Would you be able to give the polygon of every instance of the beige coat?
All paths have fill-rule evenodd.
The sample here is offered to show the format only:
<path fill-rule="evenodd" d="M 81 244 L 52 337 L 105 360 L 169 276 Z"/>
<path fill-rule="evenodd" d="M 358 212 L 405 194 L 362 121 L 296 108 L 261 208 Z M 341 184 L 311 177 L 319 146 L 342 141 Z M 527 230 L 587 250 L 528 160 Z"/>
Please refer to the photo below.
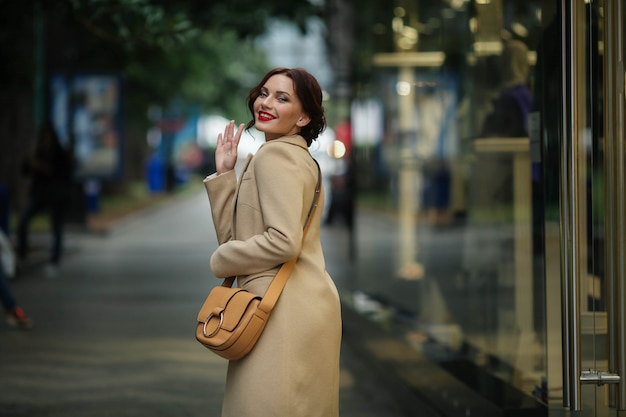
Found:
<path fill-rule="evenodd" d="M 304 242 L 302 238 L 303 226 L 313 198 L 318 175 L 317 167 L 310 155 L 303 137 L 295 135 L 273 140 L 262 145 L 253 158 L 249 158 L 237 183 L 234 170 L 205 180 L 217 235 L 220 245 L 211 258 L 211 269 L 217 277 L 237 276 L 238 285 L 260 295 L 264 293 L 281 264 L 298 255 L 298 260 L 257 344 L 247 357 L 229 363 L 222 417 L 338 417 L 339 359 L 341 336 L 341 316 L 338 292 L 326 269 L 320 239 L 320 221 L 323 203 L 323 191 Z"/>

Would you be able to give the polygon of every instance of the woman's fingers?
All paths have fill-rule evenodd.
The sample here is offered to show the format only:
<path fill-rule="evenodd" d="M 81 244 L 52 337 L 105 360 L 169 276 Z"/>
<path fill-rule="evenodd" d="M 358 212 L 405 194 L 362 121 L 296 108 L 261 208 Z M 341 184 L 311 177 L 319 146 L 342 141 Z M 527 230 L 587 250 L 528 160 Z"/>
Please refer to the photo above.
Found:
<path fill-rule="evenodd" d="M 244 128 L 244 124 L 240 124 L 235 133 L 235 123 L 232 119 L 225 127 L 223 135 L 222 132 L 218 134 L 217 142 L 218 146 L 228 146 L 229 142 L 237 146 L 241 138 Z"/>
<path fill-rule="evenodd" d="M 226 125 L 222 139 L 223 138 L 224 143 L 232 142 L 236 145 L 238 144 L 242 135 L 244 128 L 244 124 L 240 124 L 235 133 L 235 123 L 233 119 Z M 219 141 L 219 135 L 218 138 Z"/>
<path fill-rule="evenodd" d="M 237 159 L 237 152 L 238 144 L 244 129 L 244 124 L 239 125 L 235 133 L 235 123 L 232 119 L 225 127 L 224 132 L 218 134 L 217 141 L 217 146 L 215 156 L 217 172 L 220 173 L 233 169 Z"/>
<path fill-rule="evenodd" d="M 244 124 L 240 124 L 238 127 L 237 131 L 233 139 L 233 140 L 237 146 L 241 138 L 244 128 Z M 233 125 L 234 127 L 234 123 L 233 121 Z"/>
<path fill-rule="evenodd" d="M 231 141 L 233 137 L 234 125 L 234 121 L 232 120 L 226 125 L 225 130 L 224 137 L 226 141 Z"/>

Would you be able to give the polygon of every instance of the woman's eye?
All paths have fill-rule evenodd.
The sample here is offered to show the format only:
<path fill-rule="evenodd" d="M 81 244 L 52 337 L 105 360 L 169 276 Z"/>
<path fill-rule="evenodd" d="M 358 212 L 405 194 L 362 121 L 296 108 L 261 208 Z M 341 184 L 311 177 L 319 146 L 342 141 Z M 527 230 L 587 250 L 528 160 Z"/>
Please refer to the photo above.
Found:
<path fill-rule="evenodd" d="M 259 97 L 267 97 L 267 93 L 265 92 L 260 92 L 259 95 Z"/>
<path fill-rule="evenodd" d="M 287 97 L 279 97 L 278 100 L 282 102 L 287 102 L 289 101 Z"/>

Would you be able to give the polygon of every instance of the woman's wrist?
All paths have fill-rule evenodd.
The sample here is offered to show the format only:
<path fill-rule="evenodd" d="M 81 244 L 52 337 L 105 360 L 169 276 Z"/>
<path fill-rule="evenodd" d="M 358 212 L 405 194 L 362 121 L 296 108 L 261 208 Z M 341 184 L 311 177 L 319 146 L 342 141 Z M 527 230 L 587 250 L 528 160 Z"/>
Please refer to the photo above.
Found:
<path fill-rule="evenodd" d="M 216 173 L 216 177 L 217 176 L 221 175 L 230 171 L 229 169 L 223 169 L 221 170 L 217 169 L 215 175 Z"/>

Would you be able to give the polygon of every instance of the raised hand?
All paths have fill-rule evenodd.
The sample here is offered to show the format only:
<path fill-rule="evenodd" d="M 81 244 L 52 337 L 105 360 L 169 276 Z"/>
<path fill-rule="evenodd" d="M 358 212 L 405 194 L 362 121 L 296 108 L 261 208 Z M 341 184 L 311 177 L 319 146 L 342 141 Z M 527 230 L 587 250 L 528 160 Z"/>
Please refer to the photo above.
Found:
<path fill-rule="evenodd" d="M 216 166 L 218 175 L 228 171 L 234 169 L 237 159 L 237 149 L 244 128 L 244 124 L 240 124 L 235 133 L 235 123 L 232 119 L 226 126 L 223 134 L 218 135 L 215 157 Z"/>

